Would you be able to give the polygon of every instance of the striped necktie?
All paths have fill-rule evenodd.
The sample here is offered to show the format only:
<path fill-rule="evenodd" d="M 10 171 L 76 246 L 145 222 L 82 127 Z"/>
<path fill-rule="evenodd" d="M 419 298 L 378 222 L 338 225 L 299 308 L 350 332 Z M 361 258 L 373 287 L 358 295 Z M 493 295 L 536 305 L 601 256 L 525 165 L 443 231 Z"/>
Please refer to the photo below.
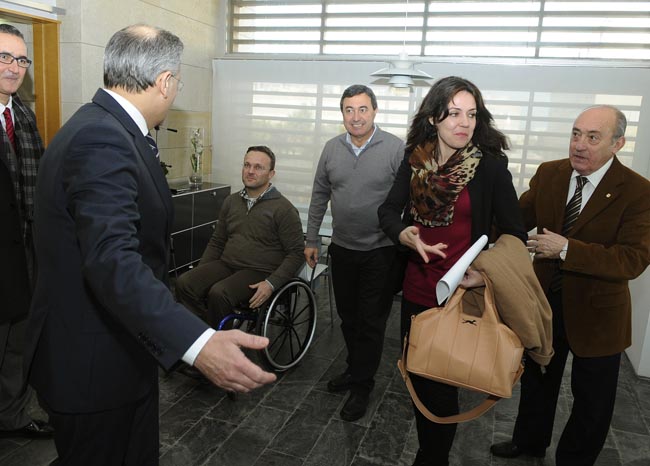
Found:
<path fill-rule="evenodd" d="M 571 230 L 579 215 L 582 202 L 582 190 L 587 181 L 587 178 L 582 176 L 576 176 L 576 190 L 566 206 L 562 231 L 562 236 L 566 237 Z M 563 274 L 561 269 L 558 269 L 551 279 L 550 286 L 551 291 L 556 292 L 560 290 L 562 286 L 562 278 Z"/>
<path fill-rule="evenodd" d="M 582 190 L 587 181 L 587 178 L 583 176 L 576 176 L 576 188 L 574 194 L 566 206 L 563 226 L 562 231 L 562 236 L 566 236 L 572 228 L 579 215 L 582 202 Z"/>
<path fill-rule="evenodd" d="M 11 111 L 9 107 L 5 107 L 3 114 L 5 120 L 6 126 L 6 133 L 11 144 L 15 151 L 16 147 L 15 142 L 15 134 L 13 122 L 11 114 Z"/>
<path fill-rule="evenodd" d="M 155 139 L 148 133 L 145 137 L 152 151 L 156 158 L 157 159 L 159 159 L 159 151 Z"/>

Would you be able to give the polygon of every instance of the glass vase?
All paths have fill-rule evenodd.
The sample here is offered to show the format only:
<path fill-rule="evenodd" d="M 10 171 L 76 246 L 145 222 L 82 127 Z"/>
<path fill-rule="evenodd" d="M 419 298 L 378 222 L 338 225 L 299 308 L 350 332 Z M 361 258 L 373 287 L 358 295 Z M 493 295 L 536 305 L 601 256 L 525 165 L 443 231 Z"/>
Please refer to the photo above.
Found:
<path fill-rule="evenodd" d="M 191 188 L 200 188 L 202 184 L 202 171 L 203 157 L 202 157 L 204 148 L 203 144 L 204 138 L 204 128 L 196 128 L 192 131 L 190 140 L 191 146 L 191 152 L 190 156 L 191 168 L 191 174 L 189 178 L 189 183 Z"/>
<path fill-rule="evenodd" d="M 189 177 L 189 184 L 191 188 L 200 188 L 202 185 L 201 161 L 200 155 L 198 158 L 198 169 L 196 170 L 193 169 L 191 174 Z"/>

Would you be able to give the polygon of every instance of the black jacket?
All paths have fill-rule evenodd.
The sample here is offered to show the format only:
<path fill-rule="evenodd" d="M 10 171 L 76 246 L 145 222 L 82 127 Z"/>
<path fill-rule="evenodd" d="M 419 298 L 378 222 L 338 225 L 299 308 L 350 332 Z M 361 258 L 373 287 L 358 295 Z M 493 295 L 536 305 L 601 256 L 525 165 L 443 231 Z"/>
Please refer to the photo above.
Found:
<path fill-rule="evenodd" d="M 517 237 L 525 242 L 527 237 L 511 175 L 507 168 L 507 161 L 485 154 L 481 159 L 474 176 L 467 186 L 470 195 L 472 224 L 471 229 L 471 239 L 472 243 L 484 234 L 490 237 L 494 227 L 497 234 L 509 234 Z M 410 200 L 410 183 L 412 170 L 408 160 L 410 154 L 406 154 L 403 160 L 388 196 L 378 210 L 380 226 L 386 234 L 395 244 L 399 244 L 399 235 L 402 230 L 411 224 L 410 218 L 402 215 Z"/>
<path fill-rule="evenodd" d="M 172 210 L 171 194 L 159 164 L 141 131 L 124 109 L 106 92 L 99 90 L 91 102 L 78 110 L 59 131 L 46 150 L 41 163 L 41 175 L 38 179 L 35 208 L 34 241 L 39 262 L 37 280 L 31 310 L 25 360 L 31 383 L 50 408 L 62 413 L 82 413 L 113 409 L 142 398 L 157 389 L 158 365 L 170 369 L 206 329 L 207 325 L 176 302 L 166 285 Z"/>

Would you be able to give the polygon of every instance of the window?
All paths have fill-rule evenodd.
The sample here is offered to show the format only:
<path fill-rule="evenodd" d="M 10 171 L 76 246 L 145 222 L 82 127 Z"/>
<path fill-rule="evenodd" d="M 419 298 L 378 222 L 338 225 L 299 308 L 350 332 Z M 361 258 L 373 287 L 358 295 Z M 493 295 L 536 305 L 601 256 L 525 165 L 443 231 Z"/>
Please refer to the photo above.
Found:
<path fill-rule="evenodd" d="M 213 176 L 217 181 L 231 184 L 234 190 L 241 186 L 241 163 L 246 147 L 266 143 L 278 156 L 274 184 L 298 207 L 305 226 L 315 170 L 325 142 L 344 131 L 338 102 L 343 91 L 351 83 L 368 83 L 369 74 L 382 64 L 375 62 L 352 62 L 224 59 L 214 61 L 214 157 Z M 627 143 L 618 156 L 623 163 L 641 173 L 646 173 L 650 149 L 637 136 L 639 125 L 648 108 L 650 70 L 591 68 L 588 80 L 584 70 L 576 67 L 556 67 L 487 65 L 427 64 L 420 68 L 435 76 L 459 75 L 469 78 L 479 86 L 497 125 L 510 139 L 509 166 L 515 187 L 520 194 L 527 189 L 532 176 L 543 161 L 567 157 L 570 133 L 574 119 L 582 109 L 595 104 L 612 104 L 621 108 L 628 118 Z M 429 87 L 415 87 L 405 94 L 397 94 L 385 84 L 370 84 L 378 98 L 379 110 L 375 122 L 384 129 L 405 140 L 410 120 Z M 326 218 L 322 233 L 331 233 L 331 219 Z"/>
<path fill-rule="evenodd" d="M 229 52 L 241 54 L 364 55 L 396 55 L 405 48 L 410 56 L 468 58 L 484 57 L 533 60 L 546 59 L 641 61 L 650 60 L 650 1 L 540 1 L 520 0 L 498 1 L 430 1 L 296 0 L 230 0 Z"/>

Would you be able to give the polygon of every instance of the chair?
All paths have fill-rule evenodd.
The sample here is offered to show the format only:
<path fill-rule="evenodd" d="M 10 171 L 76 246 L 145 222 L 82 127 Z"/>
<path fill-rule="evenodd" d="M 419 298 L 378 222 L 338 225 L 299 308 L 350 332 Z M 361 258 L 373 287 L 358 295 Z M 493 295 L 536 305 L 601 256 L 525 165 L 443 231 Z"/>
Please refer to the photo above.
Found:
<path fill-rule="evenodd" d="M 333 327 L 333 308 L 332 304 L 333 300 L 333 295 L 330 269 L 329 258 L 329 246 L 331 239 L 328 237 L 321 237 L 321 244 L 319 257 L 319 261 L 313 269 L 306 263 L 301 269 L 298 274 L 298 277 L 311 284 L 312 291 L 315 291 L 316 280 L 322 277 L 327 281 L 330 316 L 330 326 Z M 323 246 L 325 246 L 325 252 L 323 255 Z M 325 264 L 322 260 L 324 256 Z"/>

